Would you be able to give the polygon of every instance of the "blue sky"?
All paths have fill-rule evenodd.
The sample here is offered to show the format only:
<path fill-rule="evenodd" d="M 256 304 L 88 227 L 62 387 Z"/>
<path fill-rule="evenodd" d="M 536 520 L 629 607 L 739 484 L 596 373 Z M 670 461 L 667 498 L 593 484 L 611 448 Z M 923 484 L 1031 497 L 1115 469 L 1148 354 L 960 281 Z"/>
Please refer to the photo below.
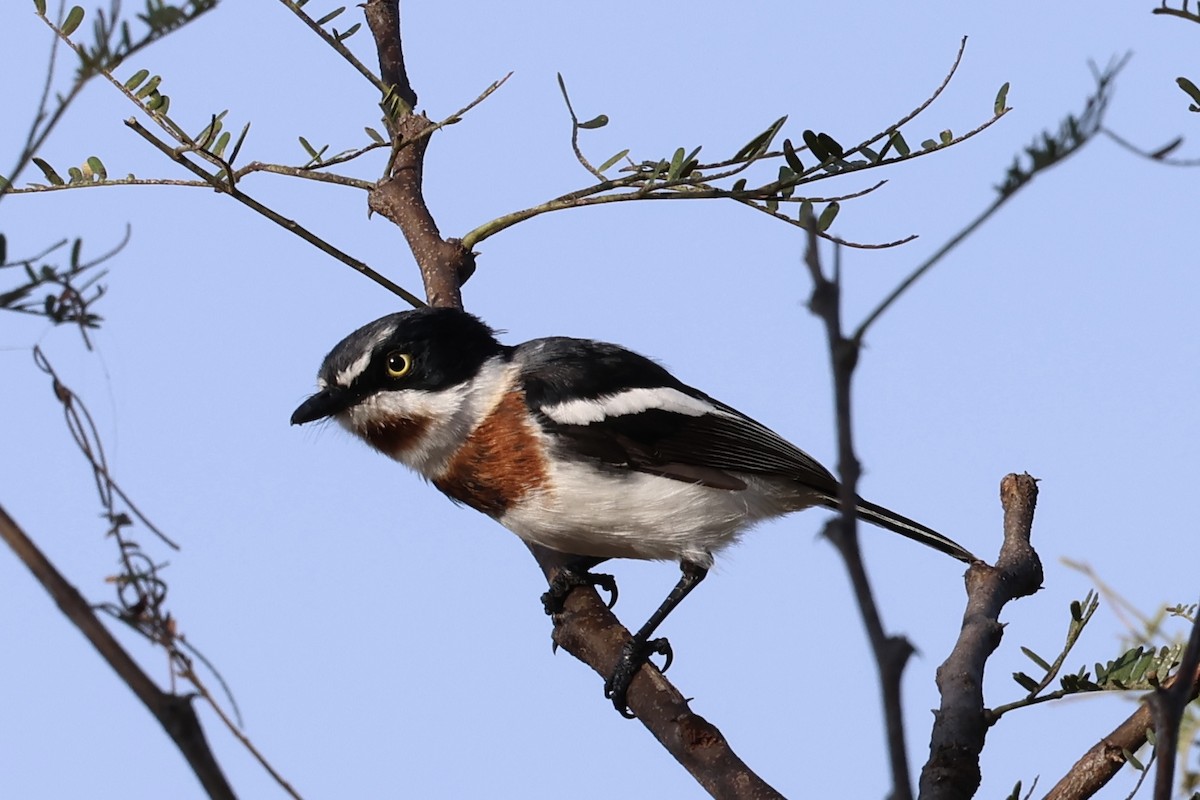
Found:
<path fill-rule="evenodd" d="M 305 797 L 523 797 L 700 796 L 700 790 L 637 724 L 614 714 L 595 675 L 565 654 L 552 655 L 539 571 L 518 540 L 335 429 L 290 428 L 289 413 L 312 388 L 319 360 L 345 333 L 400 306 L 397 299 L 225 197 L 193 188 L 112 188 L 6 198 L 0 225 L 14 256 L 76 233 L 100 253 L 132 223 L 133 241 L 111 265 L 96 353 L 85 353 L 73 331 L 9 316 L 0 331 L 2 503 L 91 601 L 109 600 L 113 563 L 87 473 L 28 349 L 38 343 L 97 418 L 120 483 L 184 549 L 169 555 L 170 605 L 185 634 L 219 666 L 238 697 L 250 737 Z M 1109 126 L 1150 148 L 1197 127 L 1173 79 L 1193 68 L 1200 28 L 1149 14 L 1153 3 L 1092 4 L 1085 15 L 1038 4 L 870 3 L 847 9 L 793 3 L 617 3 L 406 4 L 406 57 L 424 109 L 440 119 L 511 70 L 510 83 L 430 146 L 427 200 L 446 236 L 590 183 L 569 150 L 569 122 L 553 76 L 563 73 L 581 118 L 605 112 L 612 122 L 581 141 L 597 162 L 628 146 L 641 159 L 703 144 L 707 155 L 730 154 L 784 113 L 793 139 L 806 127 L 857 142 L 911 110 L 941 81 L 964 34 L 970 37 L 962 68 L 946 94 L 915 126 L 909 140 L 982 123 L 1006 80 L 1013 112 L 966 145 L 892 169 L 882 191 L 843 206 L 834 231 L 856 241 L 921 238 L 895 250 L 845 253 L 847 319 L 856 319 L 987 203 L 1014 153 L 1081 104 L 1093 85 L 1086 62 L 1133 51 L 1110 108 Z M 1044 591 L 1005 609 L 1006 636 L 987 673 L 986 700 L 996 706 L 1021 694 L 1009 674 L 1029 667 L 1020 644 L 1052 656 L 1088 581 L 1058 559 L 1084 560 L 1140 607 L 1196 601 L 1194 496 L 1200 363 L 1193 171 L 1146 163 L 1103 139 L 1043 176 L 924 280 L 872 330 L 857 377 L 855 417 L 865 496 L 921 520 L 988 557 L 1000 546 L 999 479 L 1025 469 L 1043 480 L 1033 539 L 1047 565 Z M 805 307 L 809 289 L 798 231 L 730 203 L 680 201 L 565 211 L 524 223 L 485 242 L 465 302 L 513 342 L 554 333 L 613 340 L 659 359 L 686 381 L 764 421 L 832 467 L 835 451 L 824 332 Z M 881 796 L 888 786 L 874 669 L 838 556 L 819 538 L 822 511 L 757 528 L 664 626 L 678 656 L 670 676 L 760 774 L 788 796 Z M 0 792 L 13 797 L 200 797 L 200 789 L 164 735 L 12 556 L 0 555 L 0 626 L 10 644 L 0 675 Z M 372 88 L 277 3 L 228 4 L 120 69 L 162 73 L 174 116 L 192 130 L 226 107 L 231 128 L 253 121 L 243 159 L 302 163 L 298 135 L 338 150 L 358 145 L 378 116 Z M 899 538 L 867 529 L 863 548 L 889 630 L 908 634 L 920 652 L 905 672 L 906 712 L 914 772 L 925 759 L 935 670 L 956 636 L 964 598 L 958 564 Z M 989 732 L 982 794 L 996 797 L 1040 774 L 1044 790 L 1133 707 L 1123 698 L 1095 698 L 1017 712 Z M 399 230 L 367 215 L 362 192 L 262 175 L 242 187 L 415 292 L 421 285 Z M 135 110 L 111 88 L 92 85 L 42 153 L 56 167 L 100 155 L 113 175 L 185 177 L 121 124 Z M 26 2 L 3 4 L 1 169 L 11 164 L 38 93 L 49 35 Z M 638 626 L 678 577 L 673 565 L 616 563 L 621 620 Z M 207 711 L 201 716 L 236 789 L 246 798 L 283 796 Z M 1123 626 L 1105 606 L 1068 664 L 1113 658 Z M 150 673 L 166 680 L 164 659 L 120 631 Z M 820 185 L 829 194 L 863 188 L 870 175 Z M 369 64 L 371 45 L 363 32 L 350 41 Z M 1131 772 L 1108 795 L 1125 796 Z"/>

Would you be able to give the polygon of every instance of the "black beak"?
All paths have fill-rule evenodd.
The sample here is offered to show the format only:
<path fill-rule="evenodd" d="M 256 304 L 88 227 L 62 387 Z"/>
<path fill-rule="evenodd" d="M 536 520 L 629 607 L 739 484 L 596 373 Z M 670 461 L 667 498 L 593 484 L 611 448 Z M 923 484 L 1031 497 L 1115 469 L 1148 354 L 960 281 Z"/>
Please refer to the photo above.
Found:
<path fill-rule="evenodd" d="M 291 425 L 301 425 L 335 415 L 345 410 L 354 404 L 355 398 L 351 392 L 342 387 L 332 386 L 321 390 L 304 401 L 293 413 L 291 417 Z"/>

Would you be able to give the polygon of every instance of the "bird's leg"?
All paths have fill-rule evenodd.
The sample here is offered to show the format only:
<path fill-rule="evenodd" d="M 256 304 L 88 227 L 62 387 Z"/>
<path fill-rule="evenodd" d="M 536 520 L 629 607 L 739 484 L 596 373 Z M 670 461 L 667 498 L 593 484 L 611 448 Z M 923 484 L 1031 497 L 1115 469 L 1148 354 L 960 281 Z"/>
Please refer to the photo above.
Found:
<path fill-rule="evenodd" d="M 612 575 L 592 573 L 591 569 L 607 559 L 588 557 L 580 557 L 562 566 L 550 582 L 548 591 L 543 594 L 541 599 L 547 615 L 562 613 L 564 603 L 573 588 L 580 586 L 596 586 L 609 593 L 608 608 L 612 608 L 616 603 L 618 594 L 617 586 Z"/>
<path fill-rule="evenodd" d="M 682 576 L 667 597 L 649 619 L 625 645 L 611 675 L 605 682 L 605 697 L 611 699 L 616 709 L 625 717 L 631 719 L 635 716 L 628 709 L 626 699 L 631 681 L 643 664 L 647 662 L 651 654 L 657 653 L 665 656 L 665 661 L 661 671 L 666 672 L 673 659 L 673 652 L 667 639 L 661 637 L 653 640 L 649 638 L 670 613 L 707 575 L 707 568 L 686 560 L 681 562 Z"/>

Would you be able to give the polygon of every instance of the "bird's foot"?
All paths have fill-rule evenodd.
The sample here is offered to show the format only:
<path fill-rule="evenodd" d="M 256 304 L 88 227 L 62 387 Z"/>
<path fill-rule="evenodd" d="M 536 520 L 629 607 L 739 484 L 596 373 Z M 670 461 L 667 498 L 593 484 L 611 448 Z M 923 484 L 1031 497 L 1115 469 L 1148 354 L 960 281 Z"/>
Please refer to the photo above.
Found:
<path fill-rule="evenodd" d="M 659 672 L 666 672 L 673 660 L 673 651 L 667 638 L 659 638 L 647 641 L 640 641 L 635 637 L 625 644 L 612 673 L 605 683 L 605 697 L 611 700 L 620 714 L 628 719 L 632 719 L 636 716 L 629 711 L 627 704 L 627 693 L 632 680 L 642 666 L 647 663 L 652 654 L 664 655 L 665 661 Z"/>
<path fill-rule="evenodd" d="M 604 590 L 610 595 L 606 606 L 611 609 L 617 601 L 618 591 L 613 575 L 568 568 L 560 569 L 550 583 L 548 591 L 540 597 L 547 615 L 554 615 L 562 612 L 566 598 L 576 586 L 594 586 Z"/>

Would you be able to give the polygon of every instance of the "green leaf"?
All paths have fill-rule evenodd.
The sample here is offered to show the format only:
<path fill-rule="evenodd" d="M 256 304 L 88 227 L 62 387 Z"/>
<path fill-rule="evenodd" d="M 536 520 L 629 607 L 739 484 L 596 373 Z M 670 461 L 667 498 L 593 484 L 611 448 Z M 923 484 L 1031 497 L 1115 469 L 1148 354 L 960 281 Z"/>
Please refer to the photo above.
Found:
<path fill-rule="evenodd" d="M 7 259 L 7 244 L 6 237 L 2 234 L 0 234 L 0 265 L 6 264 Z"/>
<path fill-rule="evenodd" d="M 356 23 L 343 33 L 337 33 L 336 29 L 334 32 L 335 39 L 339 42 L 343 42 L 355 34 L 361 27 L 361 23 Z"/>
<path fill-rule="evenodd" d="M 0 174 L 0 193 L 6 192 L 11 185 L 11 181 L 6 177 Z"/>
<path fill-rule="evenodd" d="M 903 157 L 910 156 L 911 150 L 900 131 L 898 130 L 894 132 L 889 140 L 889 145 L 894 146 L 897 152 Z"/>
<path fill-rule="evenodd" d="M 1157 738 L 1156 733 L 1153 728 L 1147 728 L 1144 735 L 1145 735 L 1147 741 L 1151 746 L 1156 747 L 1157 745 Z"/>
<path fill-rule="evenodd" d="M 136 72 L 124 83 L 124 87 L 128 90 L 132 91 L 148 77 L 150 73 L 147 69 L 141 69 Z"/>
<path fill-rule="evenodd" d="M 615 154 L 600 165 L 598 171 L 602 173 L 613 166 L 631 151 L 627 148 Z"/>
<path fill-rule="evenodd" d="M 764 131 L 756 136 L 736 153 L 733 159 L 734 161 L 751 160 L 757 158 L 766 152 L 774 138 L 787 120 L 787 115 L 780 118 Z"/>
<path fill-rule="evenodd" d="M 91 172 L 98 180 L 103 181 L 107 179 L 107 172 L 105 167 L 99 158 L 94 156 L 87 157 L 86 163 Z"/>
<path fill-rule="evenodd" d="M 830 203 L 822 212 L 819 217 L 817 223 L 817 230 L 821 232 L 827 231 L 835 219 L 840 209 L 840 204 L 835 201 Z"/>
<path fill-rule="evenodd" d="M 36 12 L 39 16 L 45 16 L 46 10 L 46 4 L 45 0 L 34 0 Z"/>
<path fill-rule="evenodd" d="M 600 114 L 592 119 L 584 122 L 578 123 L 577 127 L 581 129 L 598 129 L 607 125 L 610 119 L 604 114 Z"/>
<path fill-rule="evenodd" d="M 817 133 L 809 129 L 805 129 L 801 135 L 806 145 L 816 158 L 822 162 L 826 161 L 830 155 L 823 145 Z"/>
<path fill-rule="evenodd" d="M 733 184 L 732 191 L 736 193 L 742 192 L 745 188 L 747 181 L 745 178 L 740 178 Z"/>
<path fill-rule="evenodd" d="M 85 178 L 82 170 L 78 167 L 73 166 L 68 168 L 68 182 L 73 185 L 85 182 Z"/>
<path fill-rule="evenodd" d="M 698 161 L 696 157 L 702 149 L 702 146 L 697 146 L 683 158 L 682 166 L 678 175 L 682 178 L 688 177 L 699 165 Z"/>
<path fill-rule="evenodd" d="M 1072 601 L 1070 605 L 1070 611 L 1072 618 L 1076 623 L 1082 620 L 1082 607 L 1079 601 Z"/>
<path fill-rule="evenodd" d="M 671 160 L 667 175 L 667 180 L 678 180 L 680 171 L 684 164 L 684 160 L 685 152 L 684 148 L 680 147 L 674 153 Z"/>
<path fill-rule="evenodd" d="M 994 114 L 999 115 L 1007 109 L 1007 96 L 1010 86 L 1009 82 L 1005 82 L 1000 88 L 996 95 L 994 102 Z"/>
<path fill-rule="evenodd" d="M 765 203 L 766 208 L 773 213 L 778 211 L 779 205 L 779 201 L 775 198 L 770 198 Z"/>
<path fill-rule="evenodd" d="M 343 6 L 338 8 L 322 17 L 315 22 L 316 25 L 321 26 L 334 19 L 345 11 L 346 7 Z"/>
<path fill-rule="evenodd" d="M 78 5 L 71 8 L 62 24 L 60 29 L 63 35 L 68 36 L 76 30 L 84 19 L 84 9 Z"/>
<path fill-rule="evenodd" d="M 790 138 L 785 138 L 783 142 L 783 153 L 788 166 L 794 172 L 798 174 L 804 172 L 804 166 L 798 155 Z"/>
<path fill-rule="evenodd" d="M 811 200 L 806 199 L 802 201 L 798 214 L 798 221 L 805 225 L 814 218 L 814 207 Z"/>
<path fill-rule="evenodd" d="M 1038 682 L 1029 676 L 1022 672 L 1015 672 L 1012 676 L 1014 680 L 1024 688 L 1027 692 L 1035 692 L 1038 688 Z"/>
<path fill-rule="evenodd" d="M 949 145 L 953 140 L 953 135 L 951 129 L 947 129 L 940 132 L 939 137 L 941 145 Z"/>
<path fill-rule="evenodd" d="M 80 264 L 80 258 L 82 243 L 82 238 L 76 238 L 73 243 L 70 255 L 70 266 L 72 271 L 78 271 Z"/>
<path fill-rule="evenodd" d="M 1192 99 L 1193 103 L 1189 105 L 1189 110 L 1195 112 L 1200 112 L 1200 89 L 1189 79 L 1181 76 L 1175 79 L 1180 88 Z"/>
<path fill-rule="evenodd" d="M 32 161 L 41 171 L 51 185 L 60 186 L 64 185 L 63 179 L 47 162 L 42 159 L 37 157 L 33 157 Z"/>
<path fill-rule="evenodd" d="M 859 147 L 859 152 L 863 154 L 867 159 L 868 163 L 872 164 L 877 163 L 880 159 L 880 154 L 871 148 L 866 146 Z"/>
<path fill-rule="evenodd" d="M 834 138 L 827 134 L 822 132 L 817 134 L 823 148 L 829 155 L 839 159 L 844 156 L 844 148 Z"/>
<path fill-rule="evenodd" d="M 1142 655 L 1133 666 L 1129 674 L 1130 680 L 1137 682 L 1143 679 L 1147 671 L 1157 660 L 1157 654 L 1152 650 Z"/>
<path fill-rule="evenodd" d="M 1136 770 L 1140 772 L 1144 772 L 1146 767 L 1139 761 L 1131 751 L 1123 748 L 1122 753 L 1128 763 Z"/>
<path fill-rule="evenodd" d="M 146 98 L 156 91 L 161 82 L 161 76 L 155 75 L 148 80 L 135 94 L 135 97 L 140 100 Z"/>
<path fill-rule="evenodd" d="M 224 131 L 218 138 L 215 145 L 210 150 L 211 153 L 219 158 L 221 157 L 231 138 L 231 135 L 229 131 Z"/>
<path fill-rule="evenodd" d="M 795 191 L 796 185 L 795 180 L 797 176 L 795 172 L 789 167 L 782 164 L 779 168 L 777 180 L 781 187 L 779 193 L 782 198 L 786 199 L 791 198 Z"/>
<path fill-rule="evenodd" d="M 385 144 L 386 141 L 381 134 L 369 126 L 364 128 L 367 134 L 372 141 L 378 144 Z"/>
<path fill-rule="evenodd" d="M 303 136 L 298 136 L 299 142 L 307 153 L 310 158 L 314 159 L 318 158 L 318 153 Z"/>
<path fill-rule="evenodd" d="M 1022 646 L 1020 649 L 1028 658 L 1048 673 L 1051 669 L 1051 665 L 1033 651 L 1030 649 Z"/>

